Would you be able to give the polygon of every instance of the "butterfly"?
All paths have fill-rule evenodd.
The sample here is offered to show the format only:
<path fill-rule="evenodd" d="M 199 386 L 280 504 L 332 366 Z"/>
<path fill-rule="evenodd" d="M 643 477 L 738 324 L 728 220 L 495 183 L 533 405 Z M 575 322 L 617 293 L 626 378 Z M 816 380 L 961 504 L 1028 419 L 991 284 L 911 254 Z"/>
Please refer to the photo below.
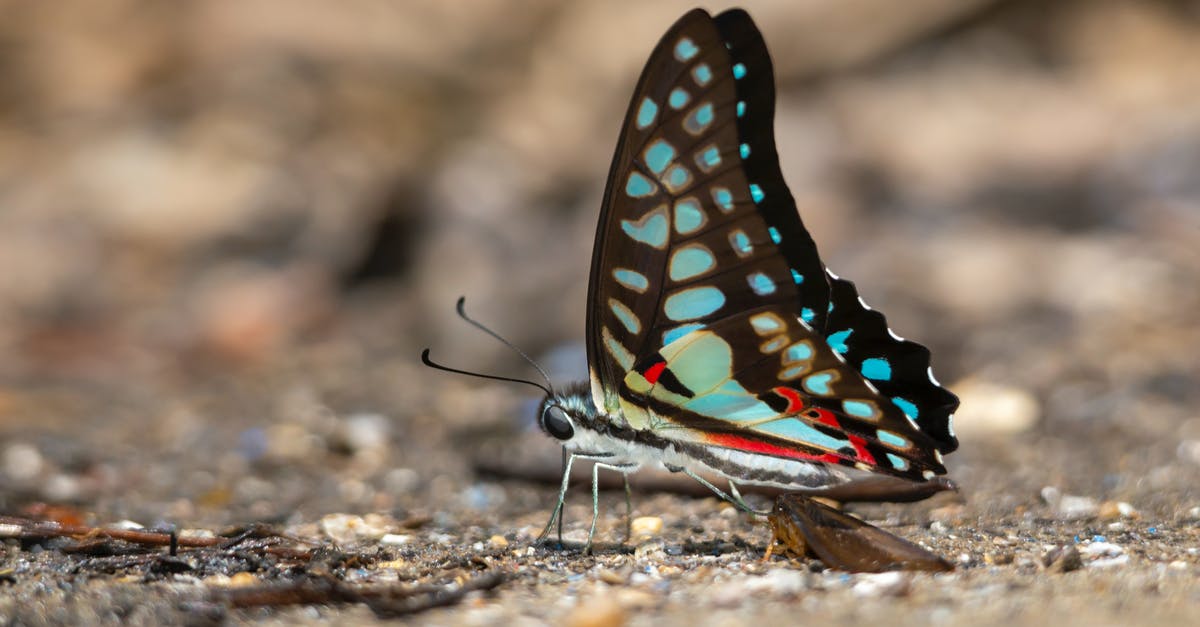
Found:
<path fill-rule="evenodd" d="M 876 473 L 924 483 L 946 473 L 942 456 L 958 447 L 950 422 L 959 400 L 933 378 L 929 350 L 890 331 L 883 315 L 861 300 L 853 283 L 830 272 L 821 260 L 780 172 L 774 137 L 775 90 L 772 64 L 762 36 L 747 13 L 736 8 L 714 16 L 698 8 L 681 17 L 657 43 L 635 88 L 611 166 L 595 239 L 587 297 L 586 339 L 589 380 L 548 392 L 539 409 L 539 426 L 563 446 L 565 467 L 558 502 L 542 538 L 561 514 L 571 465 L 576 459 L 593 460 L 593 517 L 587 549 L 596 531 L 598 471 L 604 467 L 627 475 L 649 464 L 688 474 L 721 496 L 749 510 L 737 491 L 738 484 L 771 486 L 815 494 Z M 728 478 L 728 493 L 703 477 Z"/>

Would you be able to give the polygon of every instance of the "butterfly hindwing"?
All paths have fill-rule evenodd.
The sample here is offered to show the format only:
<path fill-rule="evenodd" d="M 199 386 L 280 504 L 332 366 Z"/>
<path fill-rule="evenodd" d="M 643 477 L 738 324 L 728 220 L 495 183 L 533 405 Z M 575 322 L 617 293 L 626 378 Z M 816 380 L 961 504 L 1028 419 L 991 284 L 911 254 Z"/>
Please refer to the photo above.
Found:
<path fill-rule="evenodd" d="M 915 343 L 892 340 L 881 315 L 860 306 L 853 285 L 827 274 L 780 172 L 774 141 L 774 76 L 762 36 L 745 13 L 737 9 L 713 17 L 696 9 L 679 20 L 656 46 L 636 87 L 614 157 L 598 229 L 590 279 L 587 336 L 593 401 L 605 413 L 624 416 L 632 427 L 699 444 L 814 462 L 847 465 L 918 479 L 945 472 L 936 449 L 953 450 L 947 419 L 953 396 L 925 378 L 929 352 Z M 891 370 L 885 380 L 876 360 L 883 357 Z M 903 403 L 921 407 L 914 416 Z"/>

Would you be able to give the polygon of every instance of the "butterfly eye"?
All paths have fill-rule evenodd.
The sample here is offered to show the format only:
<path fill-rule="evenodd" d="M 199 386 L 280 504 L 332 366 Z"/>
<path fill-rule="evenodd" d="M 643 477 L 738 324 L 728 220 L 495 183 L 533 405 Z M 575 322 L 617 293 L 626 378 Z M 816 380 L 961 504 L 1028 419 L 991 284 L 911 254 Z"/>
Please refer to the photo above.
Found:
<path fill-rule="evenodd" d="M 574 434 L 574 430 L 564 410 L 556 404 L 547 408 L 542 417 L 542 424 L 544 428 L 549 434 L 557 439 L 565 441 L 572 438 Z"/>

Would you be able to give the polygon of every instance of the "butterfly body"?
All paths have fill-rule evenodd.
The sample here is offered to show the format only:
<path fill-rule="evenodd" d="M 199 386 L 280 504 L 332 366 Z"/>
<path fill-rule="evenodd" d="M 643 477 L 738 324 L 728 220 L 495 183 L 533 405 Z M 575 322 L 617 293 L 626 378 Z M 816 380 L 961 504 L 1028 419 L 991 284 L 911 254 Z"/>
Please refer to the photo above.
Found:
<path fill-rule="evenodd" d="M 587 326 L 589 381 L 549 395 L 541 406 L 541 424 L 572 455 L 627 473 L 649 464 L 692 474 L 714 472 L 735 482 L 813 491 L 843 483 L 868 472 L 921 482 L 945 473 L 941 455 L 957 448 L 950 421 L 959 401 L 933 378 L 928 349 L 893 334 L 884 317 L 861 300 L 854 285 L 827 270 L 782 178 L 774 142 L 774 81 L 770 58 L 759 32 L 745 11 L 731 10 L 713 17 L 698 8 L 683 16 L 657 44 L 636 87 L 614 157 L 597 231 L 588 291 Z"/>

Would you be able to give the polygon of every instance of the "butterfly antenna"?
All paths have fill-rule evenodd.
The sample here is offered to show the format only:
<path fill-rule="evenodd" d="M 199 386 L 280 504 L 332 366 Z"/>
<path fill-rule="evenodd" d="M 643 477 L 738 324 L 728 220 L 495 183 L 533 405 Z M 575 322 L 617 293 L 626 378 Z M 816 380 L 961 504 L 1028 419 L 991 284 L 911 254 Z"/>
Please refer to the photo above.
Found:
<path fill-rule="evenodd" d="M 424 364 L 429 367 L 440 370 L 479 378 L 502 381 L 521 383 L 533 386 L 540 389 L 548 395 L 554 394 L 549 388 L 536 382 L 522 379 L 491 375 L 458 369 L 442 365 L 435 362 L 429 357 L 430 349 L 427 348 L 422 351 L 421 359 Z"/>
<path fill-rule="evenodd" d="M 464 320 L 473 326 L 499 341 L 518 354 L 524 359 L 542 376 L 546 383 L 546 389 L 552 389 L 553 386 L 547 372 L 521 349 L 486 326 L 468 316 L 465 311 L 465 296 L 460 296 L 456 305 L 456 309 L 459 316 Z"/>

